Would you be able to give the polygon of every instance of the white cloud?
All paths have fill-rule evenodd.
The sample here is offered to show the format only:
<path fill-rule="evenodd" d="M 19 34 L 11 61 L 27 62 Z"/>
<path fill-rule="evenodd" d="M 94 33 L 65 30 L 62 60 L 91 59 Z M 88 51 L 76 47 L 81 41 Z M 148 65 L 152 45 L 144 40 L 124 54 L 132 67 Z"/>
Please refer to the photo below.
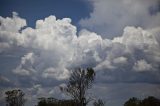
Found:
<path fill-rule="evenodd" d="M 148 71 L 152 69 L 152 65 L 147 63 L 145 60 L 140 60 L 136 62 L 133 68 L 134 68 L 134 70 L 142 72 L 140 71 Z"/>
<path fill-rule="evenodd" d="M 19 32 L 21 29 L 22 28 L 25 26 L 26 26 L 26 20 L 19 17 L 18 15 L 19 14 L 15 12 L 11 13 L 13 14 L 12 18 L 8 17 L 4 18 L 0 16 L 0 41 L 1 41 L 0 45 L 1 49 L 0 47 L 0 52 L 2 52 L 6 50 L 7 49 L 12 48 L 12 47 L 21 45 L 21 44 L 23 41 L 21 34 Z"/>
<path fill-rule="evenodd" d="M 34 53 L 29 53 L 27 54 L 23 57 L 21 59 L 21 63 L 20 63 L 18 67 L 17 65 L 17 68 L 13 70 L 13 73 L 18 74 L 16 75 L 28 76 L 34 73 L 35 73 L 35 69 L 33 68 L 34 66 L 35 58 Z"/>
<path fill-rule="evenodd" d="M 119 58 L 115 58 L 113 61 L 113 63 L 118 64 L 123 64 L 127 63 L 127 58 L 125 57 L 117 57 Z"/>
<path fill-rule="evenodd" d="M 112 38 L 121 34 L 122 34 L 122 30 L 127 26 L 140 26 L 145 29 L 148 29 L 158 27 L 160 24 L 160 19 L 159 0 L 116 0 L 88 0 L 93 6 L 93 11 L 91 12 L 89 17 L 84 18 L 80 20 L 80 24 L 84 29 L 84 27 L 92 31 L 94 31 L 100 34 L 105 38 Z"/>
<path fill-rule="evenodd" d="M 104 39 L 99 35 L 93 32 L 85 30 L 80 31 L 78 35 L 75 33 L 77 32 L 76 27 L 71 24 L 71 19 L 66 18 L 59 20 L 54 16 L 50 16 L 42 20 L 37 20 L 35 29 L 28 27 L 20 31 L 18 30 L 25 25 L 25 20 L 16 15 L 12 15 L 14 16 L 8 20 L 8 18 L 3 18 L 2 25 L 5 25 L 5 29 L 1 29 L 0 36 L 2 40 L 1 42 L 9 45 L 11 50 L 8 48 L 1 47 L 1 49 L 10 52 L 16 48 L 19 48 L 15 50 L 26 49 L 22 52 L 24 52 L 24 56 L 22 57 L 20 62 L 16 69 L 13 69 L 13 72 L 18 75 L 31 77 L 31 80 L 46 79 L 53 78 L 59 80 L 63 80 L 69 77 L 69 70 L 78 67 L 92 67 L 98 72 L 104 71 L 104 81 L 105 79 L 105 75 L 110 77 L 110 79 L 117 81 L 121 78 L 121 81 L 125 80 L 124 73 L 129 74 L 133 74 L 129 71 L 140 70 L 149 70 L 149 67 L 152 67 L 150 71 L 154 70 L 158 70 L 160 61 L 160 50 L 159 43 L 157 39 L 160 36 L 156 34 L 159 30 L 145 30 L 139 27 L 138 28 L 132 27 L 126 27 L 122 36 L 116 37 L 112 40 L 108 39 Z M 10 28 L 9 23 L 14 24 L 18 26 L 14 33 L 12 30 L 5 30 Z M 144 66 L 143 68 L 141 62 L 136 61 L 143 60 L 148 62 L 142 62 Z M 135 76 L 135 78 L 131 80 L 137 80 Z M 15 19 L 17 22 L 13 23 Z M 18 23 L 24 23 L 19 25 Z M 138 68 L 132 68 L 136 66 Z M 112 70 L 114 72 L 109 72 Z M 2 33 L 5 31 L 5 34 Z"/>
<path fill-rule="evenodd" d="M 10 32 L 15 33 L 19 31 L 19 30 L 25 26 L 26 26 L 26 20 L 23 19 L 18 16 L 18 13 L 14 12 L 12 12 L 13 15 L 11 19 L 10 17 L 4 18 L 0 16 L 0 21 L 1 23 L 0 30 L 4 32 Z"/>
<path fill-rule="evenodd" d="M 42 73 L 42 77 L 47 78 L 55 78 L 59 80 L 61 80 L 69 78 L 70 73 L 69 72 L 67 69 L 63 68 L 58 68 L 56 69 L 52 67 L 50 68 L 49 68 L 43 71 L 45 72 Z"/>

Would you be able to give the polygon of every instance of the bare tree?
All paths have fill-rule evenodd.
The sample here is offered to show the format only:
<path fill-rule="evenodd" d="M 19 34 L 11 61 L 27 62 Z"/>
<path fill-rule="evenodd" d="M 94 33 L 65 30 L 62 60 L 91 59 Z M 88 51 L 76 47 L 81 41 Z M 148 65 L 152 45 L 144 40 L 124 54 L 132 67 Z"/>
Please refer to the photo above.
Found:
<path fill-rule="evenodd" d="M 92 104 L 95 106 L 104 106 L 105 104 L 105 102 L 103 100 L 99 99 Z"/>
<path fill-rule="evenodd" d="M 69 81 L 66 87 L 60 87 L 60 90 L 70 96 L 75 100 L 78 102 L 79 106 L 86 106 L 87 104 L 90 100 L 89 96 L 87 99 L 86 95 L 87 97 L 86 93 L 87 95 L 86 91 L 91 88 L 94 80 L 95 74 L 94 70 L 91 68 L 83 69 L 79 68 L 77 69 L 73 71 L 72 71 L 71 75 L 69 79 Z"/>
<path fill-rule="evenodd" d="M 26 94 L 22 93 L 24 92 L 22 91 L 18 89 L 19 90 L 15 90 L 7 91 L 4 93 L 8 96 L 6 98 L 7 106 L 24 106 L 25 101 L 24 96 Z"/>

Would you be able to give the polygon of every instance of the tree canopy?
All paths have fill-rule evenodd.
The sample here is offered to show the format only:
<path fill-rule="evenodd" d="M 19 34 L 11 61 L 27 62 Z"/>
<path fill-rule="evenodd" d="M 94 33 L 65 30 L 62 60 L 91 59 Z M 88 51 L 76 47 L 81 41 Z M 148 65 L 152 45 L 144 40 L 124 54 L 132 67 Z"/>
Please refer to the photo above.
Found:
<path fill-rule="evenodd" d="M 25 95 L 23 91 L 19 89 L 17 90 L 16 88 L 15 90 L 7 91 L 5 93 L 7 97 L 6 98 L 7 106 L 24 106 L 25 101 L 24 96 Z"/>
<path fill-rule="evenodd" d="M 77 69 L 72 71 L 71 75 L 69 79 L 69 82 L 68 82 L 66 87 L 60 87 L 61 91 L 72 97 L 72 99 L 76 100 L 79 104 L 81 106 L 86 106 L 89 101 L 90 101 L 90 97 L 87 97 L 87 90 L 91 88 L 94 80 L 95 74 L 94 70 L 91 68 L 83 69 L 79 68 Z"/>
<path fill-rule="evenodd" d="M 140 99 L 134 97 L 129 99 L 129 100 L 125 102 L 124 106 L 160 106 L 160 99 L 158 99 L 152 96 L 150 96 L 142 100 L 138 100 Z"/>

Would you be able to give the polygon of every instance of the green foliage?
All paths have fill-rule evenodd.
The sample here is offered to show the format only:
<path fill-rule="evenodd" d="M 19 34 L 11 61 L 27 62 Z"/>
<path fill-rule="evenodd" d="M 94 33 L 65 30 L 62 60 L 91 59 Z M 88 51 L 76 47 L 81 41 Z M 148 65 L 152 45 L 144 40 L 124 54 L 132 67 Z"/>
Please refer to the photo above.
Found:
<path fill-rule="evenodd" d="M 18 89 L 19 90 L 15 90 L 7 91 L 5 93 L 7 97 L 6 98 L 7 106 L 24 106 L 25 101 L 24 96 L 26 94 L 22 93 L 24 92 L 22 91 Z"/>

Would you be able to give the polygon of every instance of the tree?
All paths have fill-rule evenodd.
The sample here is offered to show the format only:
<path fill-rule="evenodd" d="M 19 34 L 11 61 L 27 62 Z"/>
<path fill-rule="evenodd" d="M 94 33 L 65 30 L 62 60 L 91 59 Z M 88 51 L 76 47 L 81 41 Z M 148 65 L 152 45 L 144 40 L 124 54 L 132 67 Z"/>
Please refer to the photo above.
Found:
<path fill-rule="evenodd" d="M 39 100 L 38 105 L 39 106 L 47 106 L 47 103 L 46 98 L 42 97 L 37 99 Z"/>
<path fill-rule="evenodd" d="M 86 95 L 88 93 L 86 93 L 88 89 L 90 89 L 92 85 L 94 80 L 95 74 L 94 70 L 91 68 L 83 69 L 79 68 L 77 69 L 73 71 L 72 71 L 71 75 L 69 79 L 69 81 L 66 87 L 60 87 L 60 90 L 68 95 L 72 97 L 72 99 L 76 100 L 79 105 L 80 106 L 86 106 L 87 104 L 90 100 L 90 98 L 87 98 Z"/>
<path fill-rule="evenodd" d="M 149 96 L 149 97 L 142 99 L 144 100 L 139 100 L 136 98 L 135 97 L 131 98 L 126 102 L 125 102 L 124 106 L 160 106 L 160 99 L 158 99 L 152 96 Z"/>
<path fill-rule="evenodd" d="M 104 106 L 105 104 L 105 102 L 103 100 L 99 99 L 92 104 L 95 106 Z"/>
<path fill-rule="evenodd" d="M 47 98 L 41 97 L 43 98 L 38 98 L 39 101 L 37 106 L 77 106 L 76 102 L 73 100 L 60 100 L 53 98 L 49 97 L 51 98 Z"/>
<path fill-rule="evenodd" d="M 22 91 L 18 89 L 19 90 L 15 90 L 7 91 L 4 93 L 8 96 L 6 98 L 7 106 L 24 106 L 25 101 L 24 96 L 26 94 L 22 93 L 24 92 Z"/>
<path fill-rule="evenodd" d="M 140 100 L 136 99 L 138 98 L 133 97 L 131 98 L 126 102 L 125 102 L 124 106 L 139 106 L 140 102 Z"/>
<path fill-rule="evenodd" d="M 158 99 L 152 96 L 148 96 L 150 97 L 146 98 L 143 100 L 142 101 L 140 105 L 141 106 L 160 106 L 160 99 Z"/>

